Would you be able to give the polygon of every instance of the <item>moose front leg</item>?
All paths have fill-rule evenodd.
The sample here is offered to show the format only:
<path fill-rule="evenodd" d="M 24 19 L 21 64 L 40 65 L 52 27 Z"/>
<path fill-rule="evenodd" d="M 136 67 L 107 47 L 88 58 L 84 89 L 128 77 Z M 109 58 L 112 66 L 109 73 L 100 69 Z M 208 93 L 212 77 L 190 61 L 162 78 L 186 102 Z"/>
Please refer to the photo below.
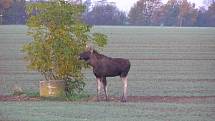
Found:
<path fill-rule="evenodd" d="M 121 99 L 121 102 L 126 102 L 127 100 L 127 89 L 128 83 L 127 76 L 125 77 L 121 77 L 123 84 L 123 95 Z"/>
<path fill-rule="evenodd" d="M 101 78 L 96 78 L 97 82 L 97 101 L 100 101 L 100 97 L 98 96 L 100 96 L 101 86 Z"/>
<path fill-rule="evenodd" d="M 107 86 L 107 81 L 105 76 L 103 79 L 102 77 L 102 82 L 104 90 L 105 96 L 106 101 L 108 101 Z"/>

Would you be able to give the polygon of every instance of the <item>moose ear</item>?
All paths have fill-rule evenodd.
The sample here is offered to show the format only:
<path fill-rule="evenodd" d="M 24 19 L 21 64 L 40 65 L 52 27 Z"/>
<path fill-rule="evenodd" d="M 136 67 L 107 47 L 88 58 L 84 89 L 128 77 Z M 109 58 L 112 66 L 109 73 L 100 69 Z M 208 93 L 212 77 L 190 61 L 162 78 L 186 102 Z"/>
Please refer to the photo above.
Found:
<path fill-rule="evenodd" d="M 89 49 L 89 45 L 87 43 L 86 45 L 86 49 Z"/>
<path fill-rule="evenodd" d="M 91 52 L 92 54 L 93 52 L 93 48 L 92 44 L 86 44 L 86 50 Z"/>

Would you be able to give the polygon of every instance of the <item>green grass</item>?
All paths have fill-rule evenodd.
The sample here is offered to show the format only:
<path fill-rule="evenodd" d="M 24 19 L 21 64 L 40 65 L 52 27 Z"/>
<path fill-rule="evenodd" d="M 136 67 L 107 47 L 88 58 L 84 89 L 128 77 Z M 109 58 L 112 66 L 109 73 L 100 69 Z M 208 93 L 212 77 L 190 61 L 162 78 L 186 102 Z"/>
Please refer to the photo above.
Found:
<path fill-rule="evenodd" d="M 38 92 L 28 91 L 23 93 L 26 94 L 24 95 L 31 97 L 36 97 L 40 96 L 40 93 Z"/>
<path fill-rule="evenodd" d="M 128 88 L 129 96 L 215 96 L 215 48 L 215 28 L 197 28 L 187 27 L 183 28 L 169 27 L 125 27 L 117 26 L 113 27 L 107 26 L 97 26 L 93 30 L 107 34 L 109 39 L 107 47 L 101 53 L 114 57 L 122 57 L 130 59 L 131 63 L 131 69 L 128 78 L 129 79 Z M 151 103 L 147 102 L 143 103 L 128 103 L 124 104 L 111 102 L 107 103 L 103 102 L 98 103 L 82 102 L 41 101 L 35 102 L 0 102 L 0 120 L 6 120 L 11 121 L 15 120 L 28 121 L 45 121 L 62 120 L 87 121 L 157 121 L 212 121 L 215 119 L 214 115 L 215 107 L 215 102 L 213 99 L 210 104 L 204 103 L 205 104 L 188 103 L 184 104 L 180 103 Z M 14 85 L 22 87 L 25 92 L 39 92 L 39 80 L 44 79 L 36 72 L 26 70 L 26 62 L 23 61 L 23 53 L 20 51 L 22 44 L 32 40 L 26 34 L 27 26 L 0 26 L 0 95 L 5 94 L 11 94 Z M 122 92 L 122 84 L 119 77 L 114 78 L 108 78 L 108 93 L 112 96 L 120 96 Z M 85 74 L 88 79 L 85 91 L 91 95 L 96 95 L 96 82 L 91 69 L 87 69 Z"/>
<path fill-rule="evenodd" d="M 63 102 L 49 102 L 46 101 L 42 102 L 0 102 L 0 115 L 3 114 L 3 118 L 12 120 L 31 121 L 90 121 L 169 121 L 167 120 L 174 121 L 198 121 L 196 120 L 204 121 L 213 121 L 215 117 L 213 112 L 215 105 L 213 104 L 177 104 L 155 103 L 128 103 L 124 104 L 120 103 L 103 103 L 105 102 L 97 103 L 81 103 L 75 102 L 77 103 Z"/>
<path fill-rule="evenodd" d="M 200 80 L 215 80 L 215 48 L 215 28 L 196 28 L 188 27 L 184 28 L 168 27 L 123 27 L 117 26 L 113 27 L 105 26 L 97 26 L 93 30 L 107 34 L 109 39 L 108 44 L 102 53 L 114 57 L 123 57 L 131 60 L 131 70 L 129 73 L 129 95 L 147 95 L 170 96 L 207 96 L 214 95 L 215 89 L 215 83 L 209 83 L 206 81 L 197 81 Z M 31 37 L 26 36 L 27 26 L 0 26 L 0 54 L 1 58 L 0 63 L 1 72 L 0 81 L 0 94 L 11 94 L 11 89 L 15 84 L 22 87 L 25 90 L 34 91 L 38 91 L 39 80 L 44 79 L 38 73 L 26 70 L 26 64 L 23 60 L 23 53 L 20 51 L 23 44 L 31 40 Z M 119 78 L 108 78 L 109 94 L 117 96 L 121 94 L 121 83 Z M 96 90 L 95 88 L 96 82 L 91 69 L 85 72 L 88 79 L 86 90 L 90 95 L 96 95 Z"/>

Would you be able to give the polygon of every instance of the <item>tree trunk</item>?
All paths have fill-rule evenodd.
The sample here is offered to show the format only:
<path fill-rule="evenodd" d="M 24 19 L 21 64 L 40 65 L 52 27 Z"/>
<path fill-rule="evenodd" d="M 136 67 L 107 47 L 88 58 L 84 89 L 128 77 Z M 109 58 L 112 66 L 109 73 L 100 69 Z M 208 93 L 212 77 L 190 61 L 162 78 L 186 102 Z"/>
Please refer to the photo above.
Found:
<path fill-rule="evenodd" d="M 180 27 L 184 26 L 183 25 L 183 16 L 180 20 Z"/>
<path fill-rule="evenodd" d="M 0 9 L 0 25 L 2 25 L 3 21 L 3 10 Z"/>

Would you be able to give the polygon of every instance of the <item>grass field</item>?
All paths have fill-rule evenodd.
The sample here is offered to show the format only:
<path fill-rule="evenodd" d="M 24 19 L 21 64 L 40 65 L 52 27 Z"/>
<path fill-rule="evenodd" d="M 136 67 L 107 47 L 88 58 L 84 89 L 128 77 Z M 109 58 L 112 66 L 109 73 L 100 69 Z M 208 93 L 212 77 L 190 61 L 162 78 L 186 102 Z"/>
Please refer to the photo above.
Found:
<path fill-rule="evenodd" d="M 97 26 L 93 30 L 107 34 L 109 39 L 108 44 L 102 53 L 114 57 L 123 57 L 131 60 L 131 70 L 129 74 L 129 96 L 144 96 L 149 97 L 158 96 L 163 97 L 167 96 L 172 97 L 203 97 L 200 102 L 199 99 L 182 102 L 169 102 L 149 101 L 136 103 L 132 102 L 124 104 L 113 102 L 102 102 L 98 103 L 94 102 L 57 102 L 53 101 L 11 102 L 0 102 L 0 120 L 41 121 L 65 120 L 82 121 L 129 121 L 183 121 L 214 121 L 215 117 L 215 98 L 211 98 L 204 101 L 204 96 L 215 97 L 215 28 L 194 28 L 156 27 L 121 27 Z M 26 70 L 26 64 L 23 60 L 23 54 L 20 50 L 23 43 L 30 41 L 30 37 L 26 36 L 27 26 L 0 26 L 0 95 L 5 95 L 10 94 L 14 85 L 18 85 L 27 91 L 38 92 L 38 80 L 43 79 L 38 73 Z M 114 78 L 108 78 L 109 95 L 118 96 L 122 93 L 121 87 L 122 85 L 118 77 Z M 87 83 L 86 90 L 89 95 L 96 95 L 95 79 L 90 69 L 86 71 Z"/>
<path fill-rule="evenodd" d="M 11 119 L 8 121 L 15 121 L 18 119 L 22 121 L 214 121 L 215 116 L 214 115 L 214 104 L 178 104 L 170 103 L 171 104 L 164 103 L 128 103 L 124 104 L 118 103 L 103 103 L 105 102 L 98 103 L 79 103 L 57 102 L 1 102 L 0 105 L 1 106 L 0 111 L 0 118 L 4 120 L 5 119 Z"/>

